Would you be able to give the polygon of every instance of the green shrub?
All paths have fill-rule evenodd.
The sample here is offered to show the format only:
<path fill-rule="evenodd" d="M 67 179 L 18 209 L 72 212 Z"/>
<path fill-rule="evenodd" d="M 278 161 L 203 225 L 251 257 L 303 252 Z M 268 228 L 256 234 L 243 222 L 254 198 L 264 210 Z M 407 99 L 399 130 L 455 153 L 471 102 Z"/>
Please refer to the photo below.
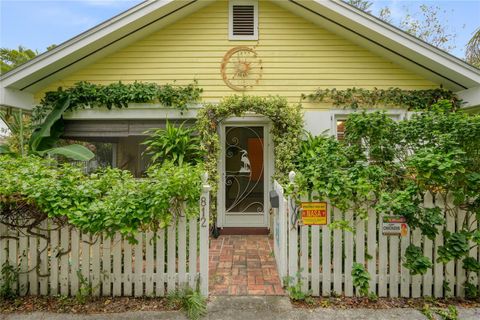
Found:
<path fill-rule="evenodd" d="M 151 229 L 163 228 L 174 222 L 183 212 L 188 217 L 198 216 L 198 204 L 201 188 L 201 167 L 184 164 L 178 167 L 169 162 L 149 168 L 146 179 L 135 179 L 130 172 L 109 168 L 87 175 L 79 168 L 69 164 L 58 165 L 54 160 L 40 158 L 33 156 L 18 158 L 7 156 L 0 156 L 0 220 L 19 225 L 30 218 L 54 218 L 59 222 L 66 221 L 82 230 L 93 234 L 105 232 L 110 235 L 119 232 L 133 242 L 136 232 Z M 27 204 L 33 209 L 22 213 L 21 217 L 17 214 L 16 207 Z M 46 217 L 40 217 L 39 213 Z"/>

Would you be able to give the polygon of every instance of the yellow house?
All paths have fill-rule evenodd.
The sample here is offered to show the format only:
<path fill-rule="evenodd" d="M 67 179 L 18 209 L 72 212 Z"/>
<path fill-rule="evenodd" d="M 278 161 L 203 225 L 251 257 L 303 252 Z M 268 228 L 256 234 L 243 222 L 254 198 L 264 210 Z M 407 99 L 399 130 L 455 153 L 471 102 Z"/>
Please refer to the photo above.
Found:
<path fill-rule="evenodd" d="M 242 94 L 257 96 L 279 95 L 287 98 L 290 103 L 302 102 L 306 129 L 316 135 L 326 131 L 334 135 L 342 135 L 342 121 L 348 112 L 325 103 L 313 103 L 301 100 L 302 95 L 329 88 L 345 89 L 354 87 L 367 89 L 396 87 L 401 89 L 418 90 L 442 87 L 453 91 L 466 101 L 465 108 L 474 108 L 480 106 L 480 71 L 462 61 L 338 0 L 160 0 L 145 2 L 89 30 L 1 76 L 0 105 L 30 109 L 49 91 L 71 86 L 81 81 L 105 84 L 121 81 L 127 83 L 137 81 L 186 85 L 195 80 L 203 90 L 201 103 L 191 106 L 187 112 L 181 113 L 158 104 L 135 104 L 126 109 L 109 110 L 105 108 L 81 110 L 66 114 L 67 124 L 65 135 L 71 138 L 96 142 L 109 163 L 129 169 L 139 176 L 145 167 L 141 155 L 145 129 L 165 126 L 166 119 L 194 122 L 197 110 L 205 103 L 217 103 L 227 96 Z M 260 115 L 249 114 L 242 117 L 227 119 L 219 129 L 223 149 L 219 165 L 221 177 L 218 196 L 218 227 L 252 227 L 265 228 L 270 225 L 267 205 L 274 159 L 269 131 L 270 122 Z M 390 116 L 400 119 L 407 113 L 401 109 L 388 109 Z M 241 151 L 232 157 L 228 149 L 234 145 Z"/>

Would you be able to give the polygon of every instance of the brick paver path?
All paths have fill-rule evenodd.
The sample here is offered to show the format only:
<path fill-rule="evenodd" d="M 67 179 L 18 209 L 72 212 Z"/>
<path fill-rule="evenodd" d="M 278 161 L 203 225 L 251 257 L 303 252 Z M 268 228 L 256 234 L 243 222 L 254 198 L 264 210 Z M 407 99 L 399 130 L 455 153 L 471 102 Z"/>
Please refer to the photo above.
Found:
<path fill-rule="evenodd" d="M 253 235 L 226 235 L 221 236 L 217 239 L 212 238 L 210 244 L 209 270 L 210 272 L 210 293 L 213 295 L 283 295 L 284 291 L 281 286 L 273 253 L 273 243 L 267 236 Z"/>

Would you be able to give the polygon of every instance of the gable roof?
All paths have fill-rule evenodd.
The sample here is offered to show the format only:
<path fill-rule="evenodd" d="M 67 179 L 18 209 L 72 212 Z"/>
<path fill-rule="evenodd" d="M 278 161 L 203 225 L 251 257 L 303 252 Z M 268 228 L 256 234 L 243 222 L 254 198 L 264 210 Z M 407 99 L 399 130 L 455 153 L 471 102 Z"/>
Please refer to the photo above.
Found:
<path fill-rule="evenodd" d="M 148 0 L 132 8 L 63 43 L 57 47 L 0 76 L 0 105 L 5 105 L 29 108 L 33 105 L 33 93 L 71 73 L 170 24 L 210 4 L 216 0 Z M 480 70 L 455 57 L 339 0 L 287 0 L 273 2 L 318 25 L 382 56 L 424 77 L 460 94 L 467 91 L 470 105 L 480 105 Z"/>

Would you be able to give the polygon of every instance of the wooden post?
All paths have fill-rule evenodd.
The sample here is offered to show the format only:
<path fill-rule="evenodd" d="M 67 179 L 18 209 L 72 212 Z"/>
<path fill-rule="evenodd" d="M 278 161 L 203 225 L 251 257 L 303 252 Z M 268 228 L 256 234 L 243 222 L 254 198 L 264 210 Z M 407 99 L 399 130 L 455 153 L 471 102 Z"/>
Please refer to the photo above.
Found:
<path fill-rule="evenodd" d="M 209 259 L 209 216 L 210 196 L 210 192 L 211 188 L 208 184 L 208 173 L 204 173 L 202 177 L 202 183 L 203 183 L 201 196 L 200 199 L 200 218 L 199 222 L 200 242 L 200 291 L 204 296 L 208 296 L 208 283 L 209 271 L 208 267 Z"/>

